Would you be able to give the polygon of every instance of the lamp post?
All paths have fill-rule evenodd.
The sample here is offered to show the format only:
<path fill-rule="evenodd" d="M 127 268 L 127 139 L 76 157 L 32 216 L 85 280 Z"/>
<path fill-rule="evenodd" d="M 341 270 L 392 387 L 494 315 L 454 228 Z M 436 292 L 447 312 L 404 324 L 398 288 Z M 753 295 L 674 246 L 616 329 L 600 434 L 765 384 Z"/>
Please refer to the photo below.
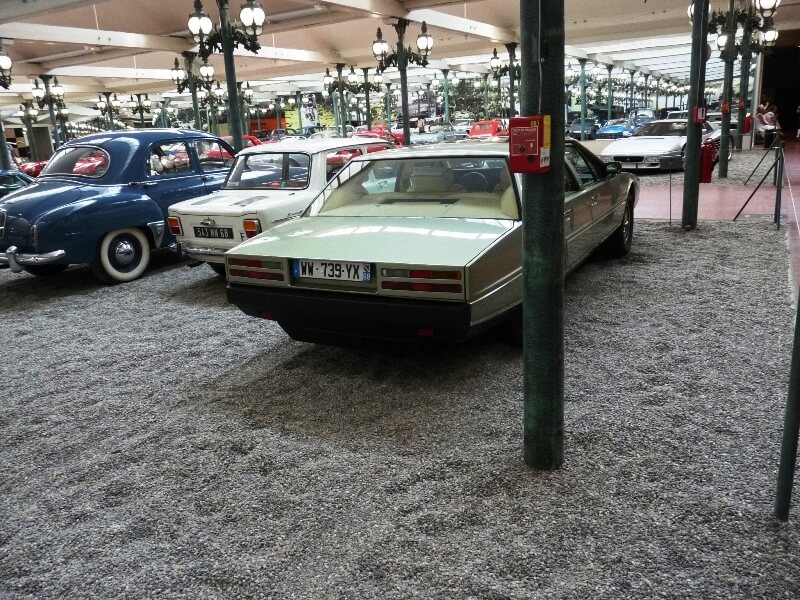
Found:
<path fill-rule="evenodd" d="M 587 113 L 586 112 L 586 102 L 587 98 L 586 91 L 586 75 L 585 70 L 587 59 L 581 58 L 578 59 L 580 66 L 580 82 L 581 104 L 581 120 L 580 137 L 581 141 L 586 141 L 585 122 Z"/>
<path fill-rule="evenodd" d="M 21 119 L 26 129 L 31 156 L 32 160 L 37 161 L 42 160 L 34 137 L 33 128 L 33 123 L 35 123 L 39 113 L 39 111 L 31 100 L 25 100 L 20 106 L 22 113 Z"/>
<path fill-rule="evenodd" d="M 131 95 L 127 105 L 131 112 L 140 116 L 140 127 L 144 128 L 145 124 L 144 119 L 144 113 L 149 113 L 152 106 L 152 102 L 147 94 L 136 93 L 134 99 L 134 95 Z"/>
<path fill-rule="evenodd" d="M 261 5 L 253 0 L 248 0 L 242 5 L 239 15 L 239 22 L 234 26 L 230 20 L 230 0 L 215 0 L 219 8 L 220 20 L 219 26 L 213 26 L 208 14 L 204 12 L 202 0 L 194 0 L 194 13 L 190 14 L 187 26 L 194 39 L 199 45 L 199 55 L 206 60 L 215 51 L 223 54 L 228 95 L 228 119 L 235 151 L 240 151 L 243 146 L 240 110 L 233 52 L 236 47 L 242 46 L 255 54 L 261 48 L 257 38 L 261 34 L 266 15 Z"/>
<path fill-rule="evenodd" d="M 607 121 L 610 122 L 612 118 L 613 104 L 613 83 L 612 72 L 614 67 L 612 63 L 606 66 L 607 72 L 607 84 L 608 88 L 607 107 Z"/>
<path fill-rule="evenodd" d="M 96 107 L 106 119 L 109 130 L 114 130 L 114 116 L 119 114 L 121 107 L 121 103 L 117 98 L 116 93 L 106 92 L 102 92 L 96 103 Z"/>
<path fill-rule="evenodd" d="M 383 73 L 388 66 L 396 66 L 400 74 L 400 81 L 401 101 L 403 120 L 404 144 L 410 146 L 410 130 L 408 104 L 408 94 L 407 67 L 409 63 L 427 66 L 428 62 L 427 58 L 433 46 L 433 39 L 428 32 L 426 22 L 422 22 L 421 31 L 416 40 L 418 52 L 404 46 L 404 37 L 409 21 L 399 18 L 394 27 L 397 33 L 398 39 L 396 51 L 390 54 L 388 43 L 383 39 L 381 29 L 377 28 L 377 36 L 372 46 L 373 55 L 378 62 L 378 71 Z"/>
<path fill-rule="evenodd" d="M 56 117 L 61 127 L 63 134 L 65 143 L 69 141 L 67 131 L 67 123 L 69 116 L 69 109 L 62 103 L 56 112 Z M 2 130 L 1 126 L 0 130 Z"/>
<path fill-rule="evenodd" d="M 200 117 L 198 95 L 200 89 L 210 90 L 211 83 L 214 75 L 214 67 L 209 63 L 205 57 L 201 66 L 197 69 L 195 69 L 197 53 L 186 51 L 182 53 L 183 61 L 183 67 L 181 66 L 177 57 L 175 58 L 174 65 L 170 72 L 171 78 L 176 86 L 178 93 L 182 93 L 187 87 L 191 93 L 195 126 L 198 130 L 202 128 L 202 123 Z"/>
<path fill-rule="evenodd" d="M 38 79 L 34 79 L 34 86 L 31 92 L 40 109 L 43 109 L 47 105 L 51 124 L 52 124 L 56 149 L 62 144 L 59 126 L 56 117 L 56 110 L 64 99 L 64 88 L 59 84 L 57 79 L 50 75 L 40 75 L 44 87 L 40 87 Z M 54 85 L 49 85 L 52 80 Z"/>
<path fill-rule="evenodd" d="M 509 99 L 510 111 L 509 116 L 514 116 L 516 103 L 515 94 L 515 83 L 519 76 L 519 72 L 518 65 L 515 65 L 517 42 L 510 42 L 505 45 L 509 55 L 509 64 L 503 65 L 497 54 L 496 48 L 493 49 L 493 55 L 490 61 L 490 66 L 492 70 L 498 78 L 504 75 L 509 75 Z"/>

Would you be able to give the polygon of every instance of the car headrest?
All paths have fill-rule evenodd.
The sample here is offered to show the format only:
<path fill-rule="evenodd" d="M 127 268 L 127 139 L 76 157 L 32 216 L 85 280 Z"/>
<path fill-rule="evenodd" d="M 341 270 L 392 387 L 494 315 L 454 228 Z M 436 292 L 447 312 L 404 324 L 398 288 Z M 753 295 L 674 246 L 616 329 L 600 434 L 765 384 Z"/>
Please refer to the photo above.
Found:
<path fill-rule="evenodd" d="M 443 165 L 440 166 L 428 165 L 416 167 L 412 173 L 410 179 L 410 191 L 424 193 L 444 193 L 450 191 L 453 181 L 453 174 L 452 170 Z"/>

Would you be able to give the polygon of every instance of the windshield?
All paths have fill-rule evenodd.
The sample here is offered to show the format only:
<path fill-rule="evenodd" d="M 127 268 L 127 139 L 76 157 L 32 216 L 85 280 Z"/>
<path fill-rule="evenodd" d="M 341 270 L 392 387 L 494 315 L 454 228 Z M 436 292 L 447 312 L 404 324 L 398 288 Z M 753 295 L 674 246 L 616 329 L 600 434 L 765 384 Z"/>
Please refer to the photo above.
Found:
<path fill-rule="evenodd" d="M 40 176 L 55 175 L 76 175 L 96 178 L 100 178 L 107 172 L 110 161 L 108 154 L 102 148 L 91 146 L 73 146 L 62 148 L 56 152 L 43 169 Z"/>
<path fill-rule="evenodd" d="M 519 211 L 515 191 L 506 161 L 502 158 L 482 157 L 392 159 L 351 162 L 331 181 L 308 209 L 307 215 L 361 217 L 438 217 L 492 219 L 519 219 Z"/>
<path fill-rule="evenodd" d="M 299 189 L 308 187 L 310 168 L 310 158 L 308 154 L 294 153 L 274 153 L 245 154 L 237 156 L 232 169 L 223 187 L 227 189 Z"/>
<path fill-rule="evenodd" d="M 637 136 L 686 136 L 686 122 L 680 121 L 657 121 L 644 124 L 635 134 Z"/>

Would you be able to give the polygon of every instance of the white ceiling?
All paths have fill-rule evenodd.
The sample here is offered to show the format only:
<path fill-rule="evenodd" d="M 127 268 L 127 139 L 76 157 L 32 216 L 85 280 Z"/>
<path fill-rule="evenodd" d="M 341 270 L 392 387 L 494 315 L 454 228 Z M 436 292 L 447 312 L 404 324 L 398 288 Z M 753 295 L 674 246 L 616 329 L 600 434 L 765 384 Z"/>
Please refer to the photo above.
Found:
<path fill-rule="evenodd" d="M 519 0 L 478 0 L 463 2 L 439 0 L 262 0 L 268 21 L 259 40 L 263 48 L 257 56 L 240 49 L 236 57 L 237 79 L 261 82 L 256 89 L 272 92 L 320 89 L 323 70 L 339 62 L 362 67 L 374 67 L 371 46 L 378 26 L 391 44 L 397 39 L 388 19 L 401 17 L 411 20 L 406 42 L 413 44 L 419 29 L 416 23 L 426 19 L 435 41 L 430 66 L 468 73 L 485 73 L 493 47 L 504 56 L 503 42 L 519 40 Z M 65 88 L 68 102 L 92 101 L 100 90 L 127 93 L 175 91 L 168 73 L 177 54 L 194 48 L 185 23 L 193 8 L 191 0 L 0 0 L 0 36 L 14 63 L 12 88 L 0 93 L 0 105 L 16 105 L 30 94 L 31 79 L 42 74 L 56 75 Z M 686 14 L 687 0 L 565 0 L 567 55 L 586 58 L 647 70 L 674 79 L 687 79 L 690 52 L 689 23 Z M 800 29 L 800 0 L 784 0 L 775 19 L 780 30 Z M 708 81 L 721 78 L 722 64 L 716 56 L 708 63 Z M 217 2 L 203 1 L 214 22 L 218 20 Z M 220 79 L 223 71 L 222 56 L 214 55 L 211 60 Z M 410 80 L 432 76 L 433 70 L 412 70 Z M 727 6 L 726 0 L 712 0 L 712 9 Z M 233 13 L 238 13 L 239 3 L 233 2 Z"/>

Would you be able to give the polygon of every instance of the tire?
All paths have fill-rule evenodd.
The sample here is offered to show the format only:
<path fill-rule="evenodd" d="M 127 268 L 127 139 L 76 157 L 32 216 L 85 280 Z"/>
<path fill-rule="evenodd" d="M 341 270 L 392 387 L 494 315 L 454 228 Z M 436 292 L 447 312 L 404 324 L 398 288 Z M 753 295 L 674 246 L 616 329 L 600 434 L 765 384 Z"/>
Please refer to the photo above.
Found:
<path fill-rule="evenodd" d="M 225 277 L 226 275 L 225 263 L 217 263 L 207 262 L 208 265 L 218 276 Z"/>
<path fill-rule="evenodd" d="M 150 244 L 148 238 L 141 230 L 134 228 L 111 231 L 103 237 L 99 246 L 96 259 L 92 265 L 92 269 L 96 276 L 104 282 L 113 284 L 127 282 L 134 280 L 141 276 L 148 266 L 150 259 Z"/>
<path fill-rule="evenodd" d="M 632 245 L 633 232 L 634 226 L 634 198 L 629 194 L 624 211 L 622 221 L 618 227 L 611 235 L 605 243 L 605 249 L 608 255 L 614 257 L 619 257 L 623 256 L 629 252 Z"/>
<path fill-rule="evenodd" d="M 515 346 L 522 347 L 523 343 L 523 308 L 521 304 L 513 309 L 514 312 L 512 318 L 505 324 L 507 339 Z"/>
<path fill-rule="evenodd" d="M 62 273 L 69 266 L 66 264 L 46 264 L 44 265 L 34 265 L 22 267 L 26 272 L 37 277 L 50 277 Z"/>

